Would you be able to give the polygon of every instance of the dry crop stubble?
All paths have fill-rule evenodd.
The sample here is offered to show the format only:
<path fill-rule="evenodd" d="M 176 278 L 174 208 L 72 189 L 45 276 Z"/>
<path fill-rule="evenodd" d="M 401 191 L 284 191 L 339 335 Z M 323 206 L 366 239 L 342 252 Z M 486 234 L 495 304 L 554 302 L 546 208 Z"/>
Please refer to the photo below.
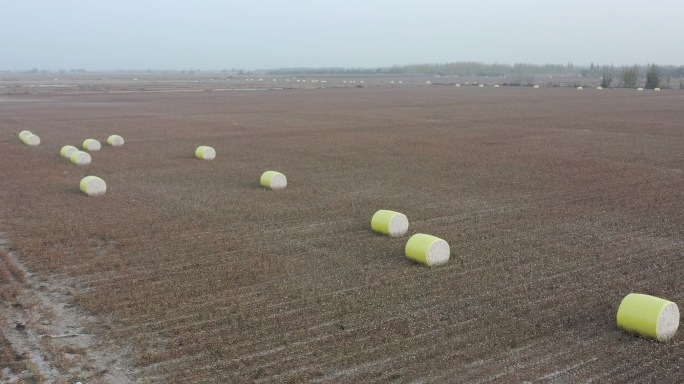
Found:
<path fill-rule="evenodd" d="M 55 143 L 54 148 L 28 148 L 16 140 L 0 144 L 12 165 L 4 178 L 13 182 L 0 191 L 2 222 L 29 265 L 40 274 L 64 274 L 83 282 L 76 302 L 105 319 L 100 332 L 110 340 L 131 340 L 141 376 L 165 382 L 252 380 L 319 380 L 323 381 L 444 380 L 457 376 L 469 380 L 580 380 L 608 377 L 673 381 L 679 379 L 681 335 L 657 347 L 621 333 L 613 323 L 618 303 L 628 291 L 646 291 L 681 303 L 682 204 L 682 142 L 677 98 L 664 92 L 649 95 L 632 92 L 591 93 L 565 89 L 500 89 L 495 92 L 465 92 L 449 87 L 288 90 L 270 92 L 61 96 L 60 106 L 41 106 L 32 119 L 75 120 L 92 131 L 76 133 L 101 138 L 115 130 L 127 139 L 123 148 L 103 148 L 87 172 L 107 176 L 108 193 L 100 199 L 88 199 L 63 178 L 81 180 L 76 170 L 55 157 L 61 143 L 76 142 L 68 128 L 45 129 L 41 136 Z M 411 218 L 410 235 L 419 231 L 443 238 L 452 246 L 452 262 L 438 269 L 423 268 L 403 258 L 405 240 L 373 235 L 367 219 L 381 207 L 393 207 Z M 288 176 L 288 187 L 276 193 L 259 188 L 258 176 L 265 169 L 278 169 Z M 221 155 L 209 163 L 191 157 L 197 142 L 210 143 Z M 24 110 L 2 105 L 3 112 L 22 122 Z M 42 261 L 50 252 L 62 254 L 49 264 Z M 657 112 L 658 128 L 646 122 Z"/>

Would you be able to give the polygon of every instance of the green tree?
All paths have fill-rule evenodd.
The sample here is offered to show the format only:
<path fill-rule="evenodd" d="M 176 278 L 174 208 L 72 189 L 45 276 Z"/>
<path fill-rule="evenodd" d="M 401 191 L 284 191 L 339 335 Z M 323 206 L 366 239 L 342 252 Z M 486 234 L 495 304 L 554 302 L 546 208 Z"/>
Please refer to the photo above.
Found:
<path fill-rule="evenodd" d="M 610 71 L 607 67 L 603 67 L 603 74 L 601 83 L 601 87 L 606 88 L 610 88 L 613 80 L 613 69 L 611 66 Z"/>
<path fill-rule="evenodd" d="M 654 64 L 650 66 L 646 75 L 646 81 L 645 88 L 649 89 L 653 89 L 659 87 L 660 83 L 660 69 Z"/>
<path fill-rule="evenodd" d="M 638 70 L 636 65 L 630 68 L 624 68 L 622 76 L 622 86 L 628 88 L 635 88 L 637 84 L 638 76 Z"/>

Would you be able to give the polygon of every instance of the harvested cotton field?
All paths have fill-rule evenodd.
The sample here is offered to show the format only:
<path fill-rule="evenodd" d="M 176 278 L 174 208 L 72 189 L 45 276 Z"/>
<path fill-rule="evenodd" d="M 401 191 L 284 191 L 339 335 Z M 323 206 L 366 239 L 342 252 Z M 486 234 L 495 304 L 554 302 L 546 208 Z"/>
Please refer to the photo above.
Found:
<path fill-rule="evenodd" d="M 566 87 L 489 87 L 424 85 L 425 79 L 366 78 L 362 89 L 329 79 L 323 88 L 243 90 L 242 85 L 222 91 L 168 91 L 174 84 L 126 83 L 86 85 L 21 94 L 19 83 L 0 96 L 0 230 L 6 234 L 0 267 L 3 321 L 0 354 L 6 377 L 36 366 L 34 375 L 69 382 L 343 382 L 564 382 L 597 381 L 678 382 L 684 380 L 684 330 L 665 343 L 625 334 L 616 324 L 617 307 L 628 293 L 644 293 L 684 306 L 684 92 L 673 90 L 654 92 Z M 449 262 L 430 268 L 405 257 L 406 240 L 420 232 L 448 242 Z M 124 147 L 101 146 L 87 166 L 77 167 L 60 157 L 60 148 L 91 138 L 104 141 L 114 131 L 126 139 Z M 403 213 L 411 223 L 406 236 L 394 238 L 373 232 L 369 220 L 380 208 Z M 106 180 L 106 194 L 92 199 L 79 190 L 80 181 L 91 174 Z M 260 185 L 260 174 L 273 169 L 287 176 L 287 187 L 276 192 Z M 23 129 L 40 133 L 41 145 L 29 148 L 16 138 Z M 198 161 L 194 155 L 199 145 L 212 147 L 220 155 L 211 161 Z M 119 92 L 127 87 L 149 87 L 144 91 Z"/>

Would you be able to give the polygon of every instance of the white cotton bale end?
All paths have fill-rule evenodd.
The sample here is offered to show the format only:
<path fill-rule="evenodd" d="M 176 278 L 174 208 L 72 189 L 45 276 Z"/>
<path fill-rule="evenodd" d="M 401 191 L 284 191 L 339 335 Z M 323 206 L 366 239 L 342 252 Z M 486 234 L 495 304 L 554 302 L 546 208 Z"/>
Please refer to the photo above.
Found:
<path fill-rule="evenodd" d="M 31 135 L 25 135 L 23 141 L 26 145 L 33 146 L 39 146 L 41 141 L 39 137 L 33 134 L 29 134 Z"/>
<path fill-rule="evenodd" d="M 493 86 L 496 88 L 498 88 L 501 87 L 497 84 Z"/>
<path fill-rule="evenodd" d="M 21 141 L 23 142 L 25 138 L 33 134 L 29 131 L 27 130 L 23 130 L 25 131 L 21 131 L 18 136 Z"/>
<path fill-rule="evenodd" d="M 456 85 L 455 83 L 455 87 L 461 87 L 461 85 L 457 83 Z"/>
<path fill-rule="evenodd" d="M 121 136 L 117 135 L 110 135 L 107 139 L 107 143 L 112 146 L 117 147 L 123 146 L 124 144 L 124 140 Z"/>
<path fill-rule="evenodd" d="M 678 328 L 680 315 L 679 310 L 676 304 L 667 300 L 649 295 L 634 293 L 630 293 L 622 301 L 618 309 L 617 316 L 617 324 L 620 329 L 633 334 L 663 342 L 671 339 L 675 334 Z"/>
<path fill-rule="evenodd" d="M 412 236 L 408 241 L 405 248 L 406 257 L 416 262 L 429 266 L 438 266 L 446 264 L 449 260 L 450 254 L 450 249 L 448 243 L 441 239 L 431 235 L 419 233 Z"/>
<path fill-rule="evenodd" d="M 261 175 L 260 182 L 261 186 L 274 190 L 279 190 L 285 188 L 287 184 L 287 180 L 285 176 L 281 173 L 274 171 L 266 171 Z"/>
<path fill-rule="evenodd" d="M 641 91 L 645 90 L 641 87 L 637 88 L 637 91 Z"/>
<path fill-rule="evenodd" d="M 75 146 L 67 145 L 66 145 L 61 148 L 60 152 L 60 156 L 70 159 L 73 154 L 79 150 Z"/>
<path fill-rule="evenodd" d="M 201 146 L 196 149 L 195 153 L 195 157 L 199 159 L 206 160 L 211 160 L 215 158 L 216 154 L 215 150 L 211 147 L 207 146 Z"/>
<path fill-rule="evenodd" d="M 94 139 L 86 139 L 83 143 L 83 149 L 87 150 L 88 151 L 98 151 L 101 149 L 101 145 L 99 141 Z"/>
<path fill-rule="evenodd" d="M 101 178 L 94 176 L 86 176 L 81 180 L 80 184 L 80 188 L 82 192 L 89 196 L 99 196 L 103 195 L 106 191 L 106 183 Z"/>
<path fill-rule="evenodd" d="M 485 86 L 483 84 L 479 84 L 479 87 L 482 88 Z"/>
<path fill-rule="evenodd" d="M 534 85 L 533 87 L 534 89 L 538 89 L 539 87 L 539 85 Z"/>
<path fill-rule="evenodd" d="M 91 163 L 91 157 L 88 152 L 80 151 L 75 151 L 70 157 L 70 162 L 75 164 L 78 165 L 87 165 Z"/>
<path fill-rule="evenodd" d="M 603 87 L 599 86 L 595 88 L 598 90 L 603 90 Z"/>
<path fill-rule="evenodd" d="M 371 227 L 373 231 L 393 237 L 400 237 L 406 234 L 409 227 L 409 223 L 407 217 L 401 213 L 389 210 L 378 210 L 373 216 L 371 222 Z"/>
<path fill-rule="evenodd" d="M 583 90 L 583 87 L 579 86 L 578 85 L 577 90 Z"/>
<path fill-rule="evenodd" d="M 661 90 L 661 89 L 656 87 L 655 89 L 654 87 L 654 91 L 656 92 L 660 92 Z"/>

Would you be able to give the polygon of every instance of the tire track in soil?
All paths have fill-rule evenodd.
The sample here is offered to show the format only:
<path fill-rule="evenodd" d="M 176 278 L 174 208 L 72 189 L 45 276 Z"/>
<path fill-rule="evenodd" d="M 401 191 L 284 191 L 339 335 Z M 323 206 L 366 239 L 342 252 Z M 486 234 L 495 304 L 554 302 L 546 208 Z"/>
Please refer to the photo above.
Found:
<path fill-rule="evenodd" d="M 21 261 L 18 253 L 13 251 L 5 234 L 0 231 L 0 271 L 5 271 L 0 287 L 4 292 L 13 291 L 12 296 L 2 295 L 7 301 L 3 300 L 0 318 L 2 336 L 17 355 L 22 357 L 21 371 L 15 371 L 10 367 L 0 372 L 0 378 L 10 381 L 16 379 L 26 383 L 39 382 L 61 383 L 83 380 L 94 383 L 133 383 L 137 382 L 131 375 L 134 370 L 126 354 L 126 349 L 113 349 L 112 343 L 105 343 L 89 331 L 97 321 L 74 305 L 67 282 L 56 279 L 42 280 L 28 271 Z"/>

